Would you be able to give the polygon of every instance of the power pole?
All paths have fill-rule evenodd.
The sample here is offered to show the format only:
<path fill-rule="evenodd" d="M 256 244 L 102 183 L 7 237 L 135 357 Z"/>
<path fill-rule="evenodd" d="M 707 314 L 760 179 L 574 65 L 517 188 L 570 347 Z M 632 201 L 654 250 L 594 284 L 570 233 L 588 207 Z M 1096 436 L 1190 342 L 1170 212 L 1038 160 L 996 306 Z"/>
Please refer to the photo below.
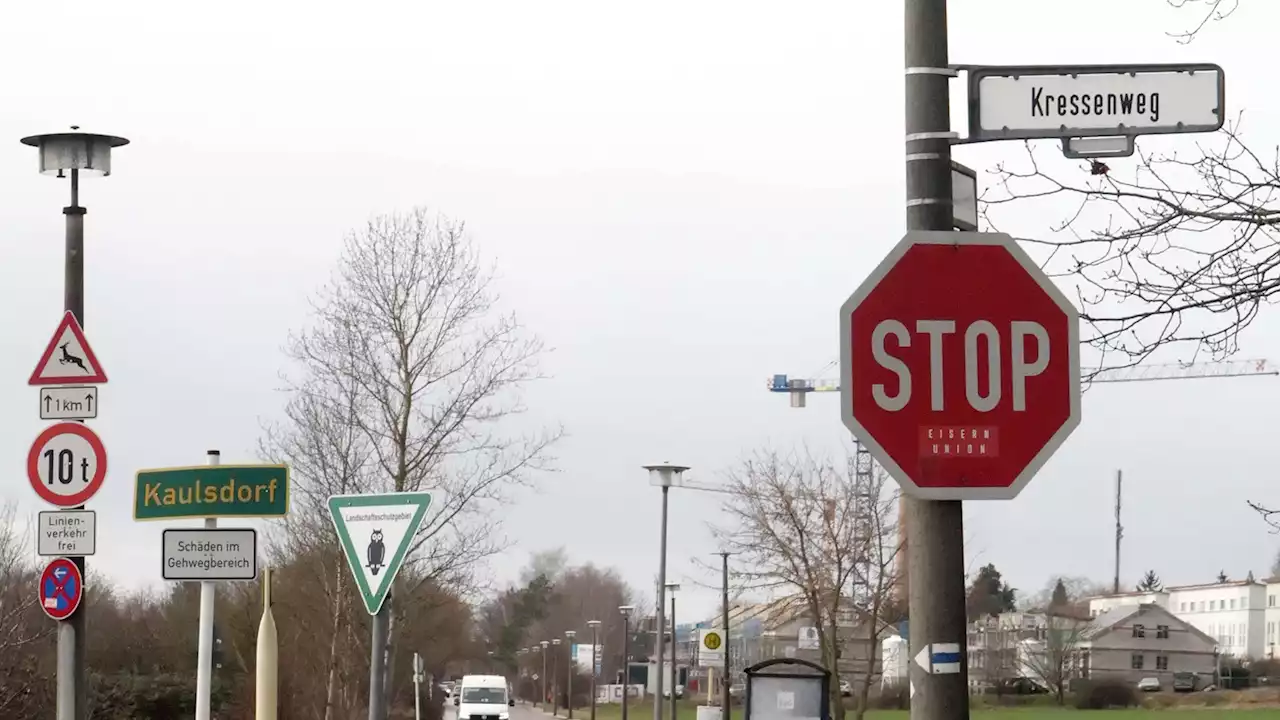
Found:
<path fill-rule="evenodd" d="M 1115 497 L 1115 549 L 1113 593 L 1120 594 L 1120 581 L 1121 547 L 1123 532 L 1121 520 L 1122 486 L 1122 470 L 1116 470 Z"/>
<path fill-rule="evenodd" d="M 965 592 L 963 587 L 964 565 L 963 509 L 960 501 L 925 501 L 903 496 L 906 503 L 910 650 L 914 653 L 932 643 L 958 643 L 961 649 L 961 673 L 932 675 L 911 662 L 914 693 L 911 704 L 911 720 L 967 720 L 969 701 L 967 683 Z M 904 26 L 906 185 L 906 217 L 908 230 L 952 231 L 954 218 L 951 179 L 949 81 L 957 73 L 948 67 L 947 0 L 905 0 Z"/>
<path fill-rule="evenodd" d="M 728 560 L 730 553 L 726 551 L 719 552 L 722 559 L 722 629 L 723 635 L 724 658 L 722 688 L 722 711 L 721 720 L 730 720 L 730 687 L 732 682 L 731 678 L 729 616 L 730 607 L 729 602 L 729 581 Z"/>

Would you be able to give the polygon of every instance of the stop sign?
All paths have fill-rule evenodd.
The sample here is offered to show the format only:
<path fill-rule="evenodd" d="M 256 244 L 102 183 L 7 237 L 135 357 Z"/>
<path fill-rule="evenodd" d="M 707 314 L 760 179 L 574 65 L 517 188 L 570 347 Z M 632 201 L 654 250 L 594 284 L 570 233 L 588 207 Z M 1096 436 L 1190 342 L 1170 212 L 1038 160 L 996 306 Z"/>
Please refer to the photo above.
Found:
<path fill-rule="evenodd" d="M 1015 496 L 1080 423 L 1079 315 L 1074 307 L 1008 234 L 912 231 L 904 237 L 841 308 L 841 393 L 843 421 L 910 495 L 933 500 L 1009 499 Z"/>

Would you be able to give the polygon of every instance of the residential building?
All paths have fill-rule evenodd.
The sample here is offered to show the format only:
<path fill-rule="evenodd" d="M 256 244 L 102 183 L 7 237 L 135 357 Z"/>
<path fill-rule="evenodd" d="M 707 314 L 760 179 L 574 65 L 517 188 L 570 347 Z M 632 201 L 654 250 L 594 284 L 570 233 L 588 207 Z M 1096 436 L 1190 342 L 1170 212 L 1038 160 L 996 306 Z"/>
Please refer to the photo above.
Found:
<path fill-rule="evenodd" d="M 1211 682 L 1215 672 L 1218 644 L 1214 638 L 1160 605 L 1152 603 L 1116 607 L 1094 618 L 1075 643 L 1078 660 L 1079 676 L 1116 678 L 1135 683 L 1143 678 L 1154 677 L 1160 679 L 1162 687 L 1171 688 L 1173 673 L 1190 672 L 1199 676 L 1201 685 Z"/>
<path fill-rule="evenodd" d="M 1031 677 L 1052 688 L 1059 678 L 1090 677 L 1116 677 L 1133 682 L 1146 677 L 1159 677 L 1167 687 L 1174 672 L 1195 672 L 1207 683 L 1214 673 L 1217 643 L 1212 637 L 1157 603 L 1119 605 L 1095 617 L 1029 612 L 1006 613 L 970 624 L 968 636 L 969 678 L 972 689 L 984 688 L 1018 677 Z"/>
<path fill-rule="evenodd" d="M 1089 598 L 1089 612 L 1094 618 L 1117 608 L 1156 604 L 1215 639 L 1221 654 L 1241 658 L 1263 658 L 1273 651 L 1273 647 L 1280 638 L 1280 611 L 1276 598 L 1280 593 L 1280 580 L 1270 583 L 1257 582 L 1251 574 L 1244 580 L 1168 587 L 1159 592 L 1141 593 L 1125 593 Z"/>

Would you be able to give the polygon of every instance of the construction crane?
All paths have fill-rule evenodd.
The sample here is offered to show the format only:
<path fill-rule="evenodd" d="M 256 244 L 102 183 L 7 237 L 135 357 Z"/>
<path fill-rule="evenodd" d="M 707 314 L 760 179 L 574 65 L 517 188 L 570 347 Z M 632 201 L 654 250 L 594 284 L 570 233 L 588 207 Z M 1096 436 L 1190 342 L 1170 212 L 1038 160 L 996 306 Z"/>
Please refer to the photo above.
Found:
<path fill-rule="evenodd" d="M 1280 367 L 1265 359 L 1248 359 L 1206 363 L 1177 363 L 1138 365 L 1118 368 L 1083 368 L 1082 375 L 1089 384 L 1219 378 L 1280 375 Z M 806 395 L 811 392 L 839 392 L 840 388 L 838 378 L 790 378 L 783 373 L 771 377 L 767 382 L 770 393 L 789 393 L 792 407 L 802 408 L 806 406 Z M 823 368 L 825 370 L 835 365 L 834 361 Z"/>
<path fill-rule="evenodd" d="M 1082 375 L 1089 384 L 1221 378 L 1280 375 L 1280 368 L 1265 358 L 1203 363 L 1175 363 L 1138 365 L 1116 368 L 1082 368 Z M 840 392 L 839 380 L 834 378 L 790 378 L 784 374 L 776 374 L 767 381 L 768 390 L 773 393 L 788 393 L 792 407 L 805 408 L 807 394 L 813 392 Z M 1119 593 L 1121 546 L 1123 531 L 1121 520 L 1122 472 L 1117 469 L 1115 485 L 1115 550 L 1113 592 Z M 871 473 L 869 454 L 864 445 L 856 440 L 859 472 Z M 906 516 L 899 507 L 899 552 L 905 547 L 905 532 Z M 818 371 L 815 376 L 836 366 L 839 361 L 832 361 Z M 898 583 L 898 591 L 905 594 L 905 583 Z"/>

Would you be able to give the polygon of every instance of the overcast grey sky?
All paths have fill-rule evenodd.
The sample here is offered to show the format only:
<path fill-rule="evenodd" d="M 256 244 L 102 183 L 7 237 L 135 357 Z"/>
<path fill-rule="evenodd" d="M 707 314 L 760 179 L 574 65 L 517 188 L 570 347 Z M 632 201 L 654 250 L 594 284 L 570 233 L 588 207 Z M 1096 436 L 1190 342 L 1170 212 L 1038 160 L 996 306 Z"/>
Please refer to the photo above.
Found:
<path fill-rule="evenodd" d="M 0 375 L 9 379 L 11 407 L 0 418 L 0 449 L 12 472 L 3 494 L 31 512 L 41 508 L 21 472 L 28 445 L 42 426 L 26 378 L 61 314 L 62 216 L 67 184 L 36 175 L 36 153 L 17 139 L 74 125 L 134 140 L 115 155 L 115 175 L 83 184 L 88 226 L 87 334 L 109 375 L 97 428 L 111 453 L 107 487 L 90 505 L 99 512 L 99 554 L 90 564 L 129 586 L 159 585 L 161 523 L 134 524 L 128 511 L 135 469 L 201 463 L 207 448 L 221 448 L 225 462 L 252 460 L 261 420 L 277 415 L 283 399 L 275 392 L 285 336 L 306 319 L 306 298 L 333 266 L 342 234 L 372 215 L 425 203 L 467 222 L 478 243 L 500 263 L 503 297 L 555 349 L 544 365 L 555 377 L 530 394 L 533 420 L 564 423 L 572 435 L 559 450 L 562 470 L 509 509 L 504 532 L 518 545 L 491 568 L 498 580 L 510 579 L 532 549 L 565 545 L 574 560 L 617 565 L 634 585 L 647 589 L 656 569 L 659 501 L 639 465 L 662 460 L 685 463 L 708 482 L 747 450 L 765 444 L 839 450 L 846 438 L 834 395 L 814 397 L 803 412 L 763 389 L 770 373 L 806 374 L 836 357 L 836 309 L 903 232 L 901 3 L 711 1 L 367 3 L 223 2 L 203 8 L 168 2 L 120 0 L 113 3 L 16 4 L 0 27 L 0 62 L 9 69 L 0 88 L 0 210 L 6 261 L 0 267 L 6 305 Z M 1036 591 L 1052 573 L 1111 577 L 1111 487 L 1117 467 L 1127 472 L 1126 583 L 1153 567 L 1168 584 L 1265 571 L 1278 542 L 1245 506 L 1245 499 L 1280 501 L 1271 451 L 1280 413 L 1280 379 L 1105 386 L 1088 392 L 1082 426 L 1016 502 L 973 504 L 967 514 L 973 562 L 994 562 L 1018 588 Z M 969 63 L 1217 62 L 1226 68 L 1229 112 L 1245 109 L 1249 140 L 1264 148 L 1276 145 L 1274 77 L 1256 59 L 1280 18 L 1280 7 L 1254 2 L 1186 47 L 1164 35 L 1193 21 L 1155 0 L 1081 0 L 1067 5 L 1008 0 L 952 0 L 952 60 Z M 674 493 L 671 562 L 676 580 L 702 578 L 693 560 L 715 551 L 704 523 L 718 516 L 715 495 Z M 1280 358 L 1280 314 L 1270 312 L 1248 333 L 1243 355 Z M 955 158 L 980 170 L 1020 151 L 1017 144 L 959 148 Z M 1011 208 L 1002 218 L 1016 235 L 1041 233 L 1045 217 Z M 715 595 L 702 591 L 685 601 L 709 611 Z"/>

